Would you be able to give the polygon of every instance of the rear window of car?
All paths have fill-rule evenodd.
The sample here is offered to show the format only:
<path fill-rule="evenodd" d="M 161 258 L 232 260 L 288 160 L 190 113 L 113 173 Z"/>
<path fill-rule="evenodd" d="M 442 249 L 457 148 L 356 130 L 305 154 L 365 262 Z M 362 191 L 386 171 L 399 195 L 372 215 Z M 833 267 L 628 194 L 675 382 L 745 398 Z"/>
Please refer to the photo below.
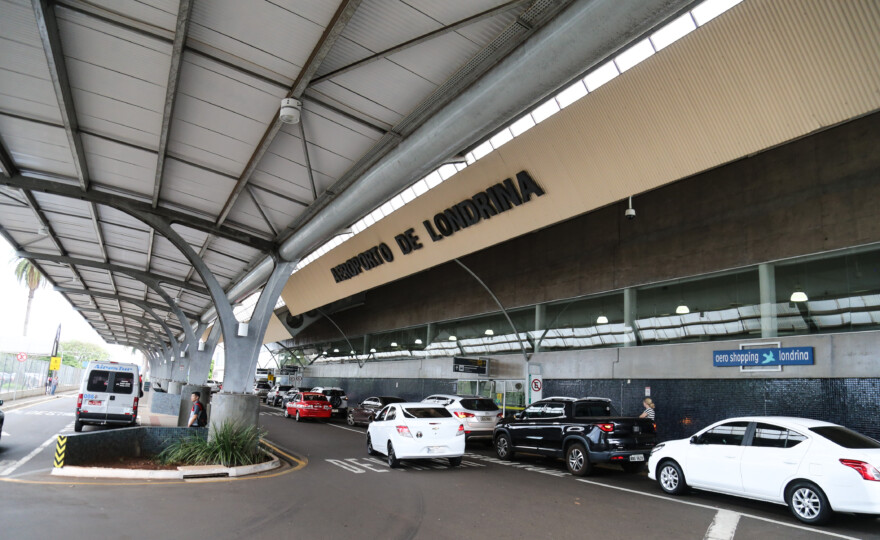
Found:
<path fill-rule="evenodd" d="M 822 426 L 818 427 L 810 428 L 811 431 L 823 437 L 840 446 L 850 449 L 875 449 L 880 448 L 880 442 L 844 427 L 840 426 Z"/>
<path fill-rule="evenodd" d="M 312 394 L 314 395 L 304 395 L 303 398 L 306 401 L 327 401 L 327 400 L 326 396 L 322 395 L 316 395 Z"/>
<path fill-rule="evenodd" d="M 131 394 L 133 390 L 134 380 L 134 375 L 131 373 L 122 373 L 116 372 L 114 380 L 112 393 Z"/>
<path fill-rule="evenodd" d="M 324 390 L 323 392 L 326 396 L 330 396 L 332 397 L 336 396 L 341 397 L 345 395 L 344 391 L 340 390 Z"/>
<path fill-rule="evenodd" d="M 107 392 L 108 383 L 110 374 L 109 371 L 95 370 L 90 372 L 87 384 L 87 390 L 91 392 Z"/>
<path fill-rule="evenodd" d="M 480 411 L 495 411 L 499 410 L 497 405 L 491 399 L 483 399 L 467 398 L 461 400 L 461 406 L 466 409 Z"/>
<path fill-rule="evenodd" d="M 267 383 L 257 383 L 256 388 L 259 389 L 269 389 L 272 387 Z"/>
<path fill-rule="evenodd" d="M 595 402 L 576 402 L 574 405 L 574 417 L 607 417 L 611 415 L 611 407 L 609 403 Z"/>
<path fill-rule="evenodd" d="M 405 418 L 447 418 L 453 415 L 446 409 L 442 407 L 414 407 L 412 408 L 404 408 L 403 413 Z"/>
<path fill-rule="evenodd" d="M 293 387 L 291 386 L 279 386 L 279 391 L 283 391 L 284 392 L 288 391 Z"/>

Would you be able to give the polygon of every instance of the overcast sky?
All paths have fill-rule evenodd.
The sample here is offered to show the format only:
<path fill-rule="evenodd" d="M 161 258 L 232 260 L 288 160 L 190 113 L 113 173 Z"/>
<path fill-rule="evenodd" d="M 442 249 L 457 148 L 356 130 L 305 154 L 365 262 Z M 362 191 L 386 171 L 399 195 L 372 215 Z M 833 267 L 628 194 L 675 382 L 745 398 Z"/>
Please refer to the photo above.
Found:
<path fill-rule="evenodd" d="M 23 352 L 9 349 L 27 347 L 33 353 L 50 351 L 59 323 L 61 324 L 61 341 L 78 340 L 102 345 L 111 355 L 113 361 L 142 363 L 130 355 L 128 348 L 116 345 L 108 345 L 83 318 L 79 313 L 75 311 L 62 295 L 52 290 L 51 285 L 36 290 L 31 309 L 26 340 L 22 335 L 28 296 L 28 288 L 24 285 L 20 285 L 15 278 L 14 271 L 17 262 L 13 248 L 0 236 L 0 301 L 3 305 L 0 309 L 0 352 Z"/>

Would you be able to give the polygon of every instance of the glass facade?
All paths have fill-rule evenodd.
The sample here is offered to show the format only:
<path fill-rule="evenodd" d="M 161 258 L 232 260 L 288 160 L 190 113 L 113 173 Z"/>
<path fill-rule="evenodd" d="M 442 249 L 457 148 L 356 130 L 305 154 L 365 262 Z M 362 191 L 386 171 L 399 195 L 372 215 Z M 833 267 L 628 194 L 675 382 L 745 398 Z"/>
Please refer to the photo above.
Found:
<path fill-rule="evenodd" d="M 756 338 L 880 329 L 880 244 L 776 262 L 702 276 L 686 278 L 508 310 L 506 314 L 499 312 L 358 336 L 341 336 L 338 340 L 295 347 L 302 362 L 338 362 L 504 354 L 549 351 Z"/>

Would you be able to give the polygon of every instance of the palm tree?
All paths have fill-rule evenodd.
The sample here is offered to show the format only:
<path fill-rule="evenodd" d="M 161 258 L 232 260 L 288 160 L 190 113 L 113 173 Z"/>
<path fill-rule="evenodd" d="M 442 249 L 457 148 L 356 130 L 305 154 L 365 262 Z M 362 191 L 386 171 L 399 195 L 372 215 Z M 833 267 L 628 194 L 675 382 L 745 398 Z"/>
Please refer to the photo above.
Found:
<path fill-rule="evenodd" d="M 26 259 L 20 259 L 15 269 L 15 274 L 19 283 L 25 285 L 29 288 L 29 293 L 26 314 L 24 324 L 23 335 L 26 336 L 32 300 L 36 289 L 45 285 L 47 281 L 36 266 L 30 261 Z"/>

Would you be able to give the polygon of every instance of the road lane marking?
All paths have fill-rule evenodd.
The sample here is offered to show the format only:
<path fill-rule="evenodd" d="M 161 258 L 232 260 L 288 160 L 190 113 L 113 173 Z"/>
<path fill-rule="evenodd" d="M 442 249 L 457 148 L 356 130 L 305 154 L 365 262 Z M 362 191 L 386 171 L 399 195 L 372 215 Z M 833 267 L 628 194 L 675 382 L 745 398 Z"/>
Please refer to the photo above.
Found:
<path fill-rule="evenodd" d="M 367 431 L 363 431 L 333 424 L 329 423 L 325 423 L 325 425 L 327 425 L 341 429 L 354 432 L 356 433 L 363 434 Z"/>
<path fill-rule="evenodd" d="M 9 475 L 21 466 L 29 461 L 49 445 L 56 441 L 56 435 L 54 435 L 30 453 L 2 472 L 0 472 L 0 477 Z"/>
<path fill-rule="evenodd" d="M 703 540 L 733 540 L 741 514 L 727 510 L 719 510 L 716 514 L 705 535 Z"/>
<path fill-rule="evenodd" d="M 640 495 L 696 507 L 718 511 L 723 509 L 718 507 L 686 501 L 674 498 L 639 491 L 610 485 L 583 479 L 578 479 L 579 482 L 617 490 Z M 850 540 L 858 540 L 857 538 L 805 526 L 790 523 L 772 519 L 750 514 L 740 513 L 741 516 L 771 523 L 787 527 L 799 529 L 823 535 Z"/>

